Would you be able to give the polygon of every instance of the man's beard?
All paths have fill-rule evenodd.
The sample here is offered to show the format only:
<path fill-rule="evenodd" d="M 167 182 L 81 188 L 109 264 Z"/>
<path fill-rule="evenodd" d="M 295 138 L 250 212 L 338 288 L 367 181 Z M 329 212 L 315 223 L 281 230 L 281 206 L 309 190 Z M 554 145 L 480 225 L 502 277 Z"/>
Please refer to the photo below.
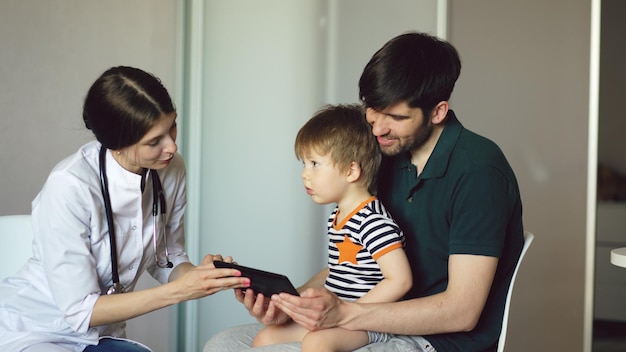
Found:
<path fill-rule="evenodd" d="M 405 139 L 404 141 L 397 139 L 398 143 L 394 145 L 387 147 L 380 146 L 381 151 L 384 155 L 389 156 L 394 156 L 406 152 L 411 152 L 422 146 L 430 137 L 433 131 L 433 125 L 429 120 L 426 125 L 423 125 L 418 129 L 413 137 L 409 139 Z"/>

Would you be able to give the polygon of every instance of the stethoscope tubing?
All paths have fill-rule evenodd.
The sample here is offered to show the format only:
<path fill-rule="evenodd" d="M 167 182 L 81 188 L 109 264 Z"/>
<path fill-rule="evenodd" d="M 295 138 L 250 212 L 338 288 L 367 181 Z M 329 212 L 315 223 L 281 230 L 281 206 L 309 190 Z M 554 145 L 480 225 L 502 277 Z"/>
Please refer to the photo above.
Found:
<path fill-rule="evenodd" d="M 169 256 L 167 244 L 167 232 L 165 231 L 164 220 L 164 216 L 166 212 L 166 202 L 165 197 L 160 179 L 156 170 L 149 169 L 153 188 L 153 208 L 152 212 L 153 218 L 153 244 L 155 259 L 158 266 L 162 268 L 173 268 L 173 263 L 169 260 Z M 157 219 L 160 215 L 161 218 L 161 229 L 165 243 L 165 255 L 166 263 L 163 264 L 159 261 L 157 251 L 157 230 L 160 226 L 157 226 Z M 160 213 L 159 215 L 159 207 L 160 209 Z"/>
<path fill-rule="evenodd" d="M 167 243 L 167 237 L 164 224 L 164 215 L 166 212 L 166 202 L 165 197 L 160 179 L 156 170 L 148 170 L 152 181 L 153 195 L 152 217 L 153 215 L 153 244 L 155 259 L 158 266 L 162 268 L 172 268 L 173 265 L 169 258 Z M 105 213 L 109 230 L 109 235 L 111 251 L 110 255 L 111 259 L 112 277 L 113 285 L 107 290 L 107 294 L 123 293 L 126 289 L 120 284 L 119 276 L 117 250 L 115 231 L 109 190 L 108 187 L 108 179 L 106 173 L 106 155 L 107 147 L 101 146 L 99 154 L 99 169 L 101 185 L 101 190 L 103 197 L 105 209 Z M 161 219 L 161 225 L 165 243 L 165 255 L 166 263 L 162 264 L 159 260 L 157 250 L 157 227 L 158 229 L 157 219 L 160 215 Z"/>
<path fill-rule="evenodd" d="M 117 249 L 115 231 L 113 220 L 112 209 L 108 187 L 108 179 L 106 173 L 106 150 L 108 149 L 101 145 L 99 156 L 100 167 L 99 168 L 100 173 L 101 189 L 105 205 L 105 212 L 109 231 L 110 247 L 110 253 L 112 269 L 112 274 L 113 286 L 108 291 L 115 290 L 112 293 L 123 291 L 123 289 L 120 284 L 118 266 Z"/>

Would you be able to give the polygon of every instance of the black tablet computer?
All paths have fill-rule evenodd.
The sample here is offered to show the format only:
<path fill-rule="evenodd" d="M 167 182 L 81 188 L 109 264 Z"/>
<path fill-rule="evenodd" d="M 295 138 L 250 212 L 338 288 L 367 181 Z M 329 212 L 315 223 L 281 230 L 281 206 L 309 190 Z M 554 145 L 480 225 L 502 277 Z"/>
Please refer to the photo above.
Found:
<path fill-rule="evenodd" d="M 266 297 L 283 292 L 295 295 L 300 295 L 290 281 L 286 276 L 261 270 L 240 265 L 221 261 L 214 261 L 215 268 L 231 268 L 239 270 L 243 277 L 249 278 L 251 282 L 250 288 L 256 293 L 261 293 Z"/>

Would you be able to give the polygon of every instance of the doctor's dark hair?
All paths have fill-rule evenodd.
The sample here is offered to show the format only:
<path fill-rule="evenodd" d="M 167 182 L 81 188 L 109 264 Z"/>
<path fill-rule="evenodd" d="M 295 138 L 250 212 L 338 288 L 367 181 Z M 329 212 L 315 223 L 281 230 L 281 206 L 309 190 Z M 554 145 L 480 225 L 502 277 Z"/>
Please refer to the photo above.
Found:
<path fill-rule="evenodd" d="M 366 106 L 377 110 L 381 110 L 404 101 L 412 108 L 421 108 L 424 114 L 429 114 L 439 102 L 449 100 L 461 70 L 461 63 L 457 50 L 449 43 L 425 33 L 407 32 L 392 39 L 374 54 L 364 69 L 359 82 L 359 97 Z"/>
<path fill-rule="evenodd" d="M 83 110 L 83 119 L 86 127 L 92 131 L 99 142 L 108 149 L 116 150 L 135 144 L 140 140 L 163 114 L 171 113 L 176 110 L 166 89 L 157 77 L 137 68 L 120 66 L 108 69 L 91 86 L 85 99 Z"/>
<path fill-rule="evenodd" d="M 356 162 L 361 167 L 361 178 L 371 194 L 375 195 L 377 187 L 377 176 L 381 160 L 381 153 L 376 138 L 373 134 L 370 126 L 366 121 L 364 112 L 362 107 L 358 105 L 327 105 L 320 110 L 302 126 L 296 137 L 295 144 L 295 154 L 299 161 L 309 157 L 312 152 L 324 156 L 329 156 L 338 170 L 347 170 L 352 162 Z"/>

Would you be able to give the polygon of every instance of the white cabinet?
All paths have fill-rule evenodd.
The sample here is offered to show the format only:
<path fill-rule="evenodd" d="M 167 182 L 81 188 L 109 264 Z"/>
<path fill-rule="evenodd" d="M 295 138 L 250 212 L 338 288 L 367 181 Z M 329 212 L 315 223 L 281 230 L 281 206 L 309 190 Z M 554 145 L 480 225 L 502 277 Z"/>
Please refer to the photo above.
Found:
<path fill-rule="evenodd" d="M 626 268 L 617 267 L 610 263 L 610 251 L 615 248 L 626 247 L 626 203 L 610 202 L 599 202 L 597 208 L 597 224 L 596 243 L 594 317 L 597 320 L 626 321 Z"/>

